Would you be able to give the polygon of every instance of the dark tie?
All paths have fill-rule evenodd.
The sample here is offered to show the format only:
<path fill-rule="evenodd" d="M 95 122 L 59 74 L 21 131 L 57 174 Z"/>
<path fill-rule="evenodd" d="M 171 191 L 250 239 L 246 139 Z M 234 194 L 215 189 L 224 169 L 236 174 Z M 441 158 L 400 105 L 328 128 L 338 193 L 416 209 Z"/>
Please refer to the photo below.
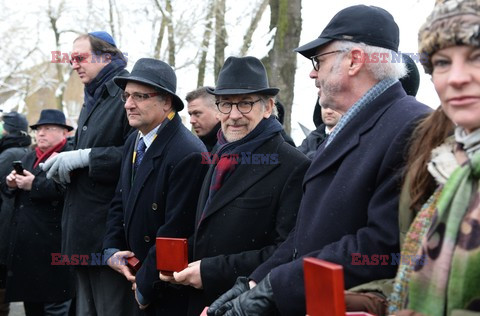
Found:
<path fill-rule="evenodd" d="M 145 154 L 146 146 L 142 137 L 139 141 L 137 145 L 137 149 L 135 161 L 134 166 L 134 172 L 136 172 L 138 168 L 138 167 L 141 163 Z"/>

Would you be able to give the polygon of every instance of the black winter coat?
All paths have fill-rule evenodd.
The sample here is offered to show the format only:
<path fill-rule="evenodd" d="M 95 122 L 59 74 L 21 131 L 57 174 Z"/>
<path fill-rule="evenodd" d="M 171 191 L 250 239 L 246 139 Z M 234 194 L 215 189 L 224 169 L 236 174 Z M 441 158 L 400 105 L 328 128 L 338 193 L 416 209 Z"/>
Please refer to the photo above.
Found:
<path fill-rule="evenodd" d="M 279 244 L 286 239 L 294 225 L 302 193 L 302 183 L 303 177 L 310 163 L 309 159 L 285 141 L 278 133 L 254 151 L 251 155 L 278 155 L 276 161 L 271 160 L 261 164 L 239 164 L 215 195 L 205 213 L 204 218 L 200 221 L 208 194 L 214 165 L 211 167 L 204 181 L 197 209 L 197 219 L 192 261 L 201 260 L 200 266 L 203 290 L 190 289 L 189 314 L 193 316 L 199 315 L 204 307 L 209 305 L 222 294 L 233 286 L 238 276 L 248 276 L 253 270 L 270 257 Z"/>
<path fill-rule="evenodd" d="M 67 188 L 62 226 L 63 233 L 62 242 L 62 252 L 69 255 L 76 254 L 90 255 L 94 253 L 101 253 L 106 224 L 107 213 L 119 178 L 123 146 L 132 129 L 129 125 L 124 107 L 124 103 L 120 97 L 122 90 L 111 80 L 105 84 L 106 88 L 102 96 L 89 113 L 84 105 L 80 114 L 75 139 L 75 149 L 91 148 L 89 167 L 74 170 L 71 174 L 71 182 Z M 123 70 L 117 75 L 122 76 L 127 74 L 127 70 Z"/>
<path fill-rule="evenodd" d="M 411 133 L 419 119 L 428 113 L 430 109 L 406 94 L 400 83 L 396 83 L 370 103 L 352 119 L 327 147 L 322 144 L 304 178 L 302 199 L 295 228 L 284 243 L 280 245 L 270 259 L 259 267 L 250 277 L 259 282 L 271 271 L 270 279 L 274 294 L 274 301 L 282 315 L 305 315 L 305 298 L 303 276 L 303 257 L 314 257 L 343 265 L 345 289 L 377 279 L 395 277 L 397 265 L 352 265 L 352 254 L 357 253 L 368 256 L 395 253 L 399 252 L 398 209 L 399 196 L 401 185 L 401 173 L 406 153 L 406 149 Z"/>
<path fill-rule="evenodd" d="M 7 285 L 7 301 L 49 302 L 62 301 L 73 298 L 73 278 L 68 266 L 52 265 L 52 254 L 57 254 L 61 252 L 61 221 L 65 188 L 61 185 L 56 183 L 51 179 L 46 179 L 46 173 L 39 167 L 33 168 L 36 158 L 36 152 L 30 152 L 22 159 L 24 168 L 35 175 L 31 191 L 25 191 L 20 189 L 14 190 L 15 207 L 11 224 L 10 239 L 10 245 L 7 266 L 8 270 Z M 72 150 L 67 143 L 61 151 Z"/>
<path fill-rule="evenodd" d="M 126 142 L 123 156 L 120 180 L 108 215 L 107 230 L 104 242 L 104 248 L 114 248 L 133 251 L 142 264 L 136 275 L 136 283 L 141 294 L 151 305 L 148 312 L 160 315 L 184 315 L 186 308 L 186 292 L 159 280 L 159 274 L 156 267 L 155 237 L 171 237 L 186 238 L 194 233 L 195 208 L 202 182 L 208 166 L 202 163 L 201 152 L 206 152 L 206 148 L 201 141 L 190 132 L 182 123 L 178 113 L 168 124 L 160 128 L 156 138 L 146 152 L 132 182 L 132 158 L 137 134 L 132 134 Z"/>

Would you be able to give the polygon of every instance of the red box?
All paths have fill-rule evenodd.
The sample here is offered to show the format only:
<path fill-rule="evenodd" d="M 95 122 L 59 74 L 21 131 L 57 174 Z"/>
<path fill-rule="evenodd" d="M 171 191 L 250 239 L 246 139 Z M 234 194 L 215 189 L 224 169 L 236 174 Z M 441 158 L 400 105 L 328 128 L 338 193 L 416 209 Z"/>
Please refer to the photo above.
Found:
<path fill-rule="evenodd" d="M 127 266 L 132 270 L 137 273 L 141 266 L 141 262 L 135 257 L 129 257 L 131 258 L 127 258 Z"/>
<path fill-rule="evenodd" d="M 306 299 L 306 305 L 307 315 L 312 316 L 345 316 L 346 310 L 344 296 L 343 266 L 314 258 L 304 258 L 304 275 Z"/>
<path fill-rule="evenodd" d="M 184 269 L 188 266 L 188 250 L 187 239 L 183 238 L 172 238 L 156 237 L 156 254 L 157 268 L 162 274 L 169 275 L 173 275 L 173 272 L 178 272 Z"/>

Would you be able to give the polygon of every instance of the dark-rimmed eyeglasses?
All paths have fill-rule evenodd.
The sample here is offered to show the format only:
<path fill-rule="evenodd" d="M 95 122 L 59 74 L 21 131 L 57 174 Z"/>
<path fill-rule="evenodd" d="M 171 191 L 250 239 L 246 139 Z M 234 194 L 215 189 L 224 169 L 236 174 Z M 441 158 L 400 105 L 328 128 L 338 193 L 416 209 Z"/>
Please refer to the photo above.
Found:
<path fill-rule="evenodd" d="M 335 53 L 344 52 L 344 50 L 334 50 L 336 51 L 332 51 L 315 55 L 311 57 L 310 58 L 312 62 L 313 67 L 315 71 L 318 71 L 320 67 L 320 62 L 318 59 L 319 57 Z"/>
<path fill-rule="evenodd" d="M 121 98 L 123 102 L 126 102 L 131 96 L 134 102 L 141 102 L 152 97 L 157 96 L 162 94 L 160 92 L 148 93 L 141 93 L 135 92 L 131 93 L 131 94 L 127 92 L 123 92 L 121 95 Z"/>
<path fill-rule="evenodd" d="M 216 101 L 215 104 L 216 104 L 219 111 L 224 114 L 228 114 L 232 111 L 233 105 L 236 105 L 238 111 L 242 114 L 248 114 L 252 109 L 254 104 L 262 100 L 260 98 L 254 101 L 241 101 L 237 102 L 221 101 Z"/>

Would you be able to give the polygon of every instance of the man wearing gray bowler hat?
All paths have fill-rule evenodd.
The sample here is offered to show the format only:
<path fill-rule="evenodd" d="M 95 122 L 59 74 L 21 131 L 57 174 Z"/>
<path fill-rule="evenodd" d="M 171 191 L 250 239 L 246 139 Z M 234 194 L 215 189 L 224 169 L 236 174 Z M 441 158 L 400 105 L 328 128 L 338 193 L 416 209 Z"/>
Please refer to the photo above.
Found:
<path fill-rule="evenodd" d="M 105 256 L 110 267 L 132 282 L 138 304 L 149 315 L 185 315 L 186 305 L 186 293 L 185 289 L 169 285 L 159 280 L 159 276 L 156 266 L 156 256 L 155 241 L 156 237 L 165 237 L 188 238 L 194 231 L 195 209 L 200 188 L 208 166 L 202 163 L 202 152 L 206 152 L 204 144 L 184 126 L 178 113 L 184 108 L 183 102 L 176 94 L 176 76 L 172 68 L 162 61 L 149 58 L 142 58 L 136 62 L 130 75 L 114 77 L 115 84 L 123 90 L 122 96 L 129 124 L 138 130 L 127 139 L 124 147 L 120 179 L 108 214 L 107 227 L 103 245 Z M 135 273 L 129 267 L 123 264 L 123 260 L 135 256 L 140 262 L 142 267 Z"/>
<path fill-rule="evenodd" d="M 303 193 L 295 228 L 284 243 L 279 246 L 269 259 L 248 276 L 251 283 L 239 280 L 234 287 L 209 307 L 208 315 L 270 315 L 277 310 L 283 315 L 306 315 L 303 261 L 304 257 L 313 257 L 343 265 L 345 285 L 347 289 L 362 283 L 392 277 L 396 274 L 396 265 L 370 265 L 358 264 L 358 256 L 372 258 L 399 252 L 398 205 L 401 182 L 401 171 L 404 164 L 406 148 L 413 129 L 420 118 L 431 110 L 411 97 L 407 95 L 398 79 L 406 74 L 405 64 L 393 61 L 392 55 L 398 53 L 399 29 L 391 14 L 379 7 L 362 5 L 357 5 L 343 9 L 334 16 L 318 38 L 296 49 L 302 55 L 311 60 L 313 68 L 309 75 L 319 90 L 320 105 L 339 112 L 342 116 L 328 139 L 321 144 L 303 180 Z M 375 56 L 385 56 L 381 62 L 365 62 L 367 55 L 372 61 Z"/>
<path fill-rule="evenodd" d="M 291 229 L 294 225 L 302 191 L 302 179 L 310 163 L 309 159 L 286 142 L 281 135 L 282 126 L 272 114 L 272 109 L 279 89 L 270 87 L 264 65 L 256 57 L 228 57 L 220 71 L 215 89 L 207 88 L 207 91 L 215 96 L 221 125 L 218 135 L 218 148 L 211 161 L 211 166 L 203 184 L 198 203 L 191 262 L 187 268 L 169 277 L 162 274 L 160 279 L 189 286 L 188 315 L 198 316 L 204 307 L 210 304 L 233 285 L 237 277 L 248 275 L 271 255 L 282 241 L 286 239 Z"/>

